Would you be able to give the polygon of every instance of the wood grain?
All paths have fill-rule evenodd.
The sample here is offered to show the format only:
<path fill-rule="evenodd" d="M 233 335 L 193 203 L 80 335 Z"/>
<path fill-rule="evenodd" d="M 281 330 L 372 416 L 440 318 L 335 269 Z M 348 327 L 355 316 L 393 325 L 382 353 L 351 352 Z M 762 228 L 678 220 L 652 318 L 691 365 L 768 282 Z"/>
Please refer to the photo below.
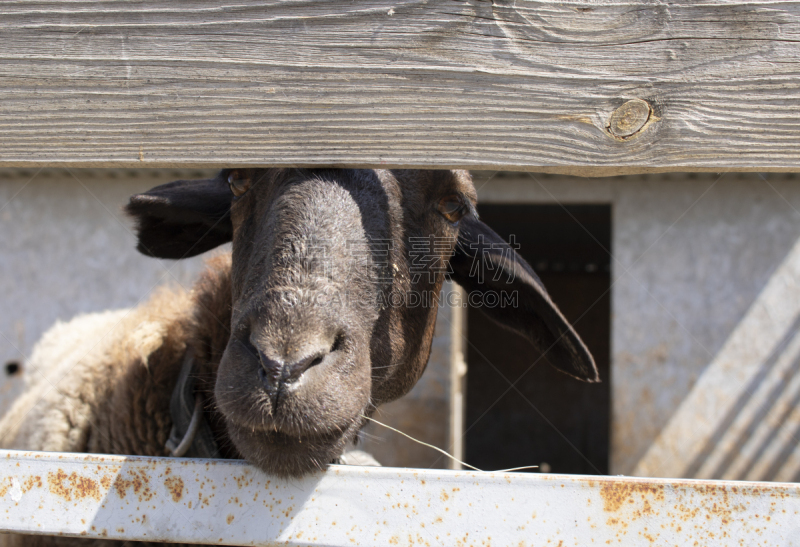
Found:
<path fill-rule="evenodd" d="M 338 2 L 311 0 L 164 3 L 152 1 L 57 2 L 20 0 L 0 3 L 0 166 L 208 167 L 227 165 L 300 165 L 450 167 L 544 171 L 588 175 L 681 170 L 800 170 L 800 2 L 605 0 L 575 2 L 414 0 Z M 607 130 L 614 110 L 633 98 L 648 102 L 652 112 L 642 128 L 623 139 Z"/>

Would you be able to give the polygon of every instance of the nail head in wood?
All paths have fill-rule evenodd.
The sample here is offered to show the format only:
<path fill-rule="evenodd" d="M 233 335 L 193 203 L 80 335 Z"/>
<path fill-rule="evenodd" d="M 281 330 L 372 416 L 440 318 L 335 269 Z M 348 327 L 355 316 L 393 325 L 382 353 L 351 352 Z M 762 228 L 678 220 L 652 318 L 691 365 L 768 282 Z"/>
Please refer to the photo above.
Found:
<path fill-rule="evenodd" d="M 626 139 L 633 136 L 644 128 L 651 116 L 652 112 L 650 105 L 646 101 L 639 99 L 633 99 L 626 102 L 616 109 L 612 114 L 609 121 L 608 130 L 610 134 L 617 138 Z"/>

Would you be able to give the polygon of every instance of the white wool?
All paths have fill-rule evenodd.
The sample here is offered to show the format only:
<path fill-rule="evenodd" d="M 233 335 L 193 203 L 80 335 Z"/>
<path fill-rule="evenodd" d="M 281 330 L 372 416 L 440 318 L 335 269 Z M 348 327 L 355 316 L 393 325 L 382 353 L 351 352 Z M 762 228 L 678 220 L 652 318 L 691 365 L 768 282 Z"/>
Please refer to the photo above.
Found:
<path fill-rule="evenodd" d="M 145 357 L 160 344 L 164 329 L 157 323 L 144 321 L 126 337 L 125 330 L 130 328 L 130 319 L 136 320 L 135 310 L 125 309 L 81 315 L 67 322 L 58 322 L 46 332 L 34 348 L 30 359 L 25 363 L 28 387 L 0 422 L 0 448 L 51 451 L 69 451 L 80 444 L 90 428 L 91 405 L 94 399 L 91 387 L 108 361 L 105 357 L 120 343 Z"/>
<path fill-rule="evenodd" d="M 119 325 L 132 311 L 130 308 L 80 315 L 66 322 L 58 321 L 49 329 L 44 334 L 34 347 L 30 359 L 25 363 L 26 379 L 29 389 L 42 381 L 57 382 L 81 361 L 101 354 L 112 340 L 114 332 Z"/>

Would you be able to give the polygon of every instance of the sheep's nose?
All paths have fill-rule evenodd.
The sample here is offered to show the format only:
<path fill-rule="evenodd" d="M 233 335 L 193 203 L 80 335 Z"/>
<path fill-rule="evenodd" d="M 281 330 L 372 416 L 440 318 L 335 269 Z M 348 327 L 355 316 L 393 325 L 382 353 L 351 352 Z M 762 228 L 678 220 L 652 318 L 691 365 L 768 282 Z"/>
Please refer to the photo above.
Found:
<path fill-rule="evenodd" d="M 272 359 L 266 355 L 263 351 L 259 350 L 258 354 L 260 365 L 258 373 L 262 386 L 268 394 L 272 400 L 273 405 L 277 405 L 279 395 L 282 387 L 286 384 L 290 384 L 296 381 L 310 368 L 321 363 L 331 350 L 327 349 L 315 352 L 296 361 L 287 363 Z"/>

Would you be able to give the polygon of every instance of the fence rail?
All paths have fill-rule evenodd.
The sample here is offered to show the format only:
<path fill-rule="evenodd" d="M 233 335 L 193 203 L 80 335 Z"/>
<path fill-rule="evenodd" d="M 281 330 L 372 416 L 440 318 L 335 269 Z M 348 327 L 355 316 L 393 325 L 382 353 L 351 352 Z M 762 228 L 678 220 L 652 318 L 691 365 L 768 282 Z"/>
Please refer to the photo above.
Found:
<path fill-rule="evenodd" d="M 687 170 L 800 170 L 800 62 L 800 2 L 737 0 L 702 2 L 634 0 L 627 1 L 441 0 L 365 0 L 358 2 L 291 2 L 248 0 L 226 3 L 186 0 L 176 9 L 159 1 L 107 2 L 19 0 L 0 4 L 0 166 L 151 167 L 246 165 L 283 165 L 450 167 L 547 171 L 584 175 Z"/>
<path fill-rule="evenodd" d="M 180 459 L 0 451 L 0 531 L 99 538 L 238 545 L 450 545 L 696 545 L 800 545 L 800 484 L 644 479 L 639 478 L 461 472 L 457 471 L 333 466 L 326 472 L 295 481 L 269 477 L 242 461 Z"/>

